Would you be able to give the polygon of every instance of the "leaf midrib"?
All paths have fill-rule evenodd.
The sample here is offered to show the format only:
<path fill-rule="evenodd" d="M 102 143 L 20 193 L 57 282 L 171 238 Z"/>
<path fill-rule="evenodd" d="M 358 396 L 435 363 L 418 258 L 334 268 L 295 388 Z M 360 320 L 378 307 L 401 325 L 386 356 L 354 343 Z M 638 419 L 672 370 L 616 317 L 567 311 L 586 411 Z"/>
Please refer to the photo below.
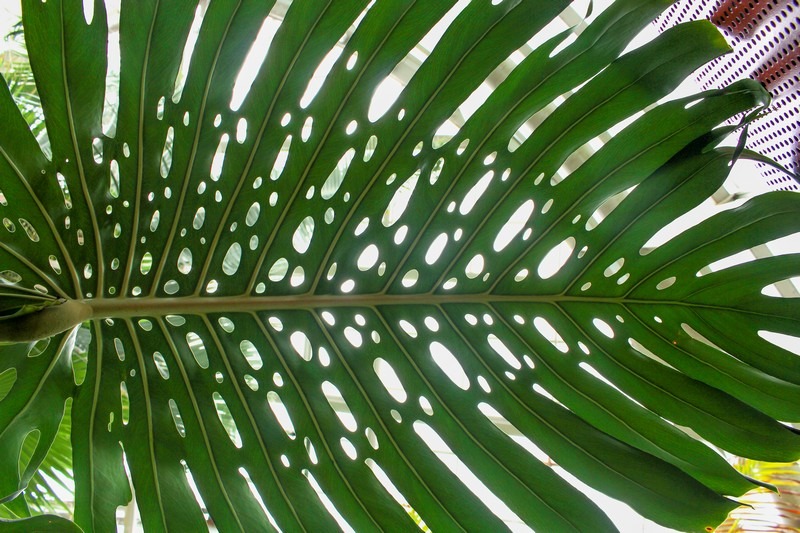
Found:
<path fill-rule="evenodd" d="M 709 304 L 676 300 L 611 297 L 574 296 L 559 294 L 527 295 L 514 295 L 483 293 L 469 294 L 388 294 L 378 293 L 357 295 L 310 295 L 252 296 L 245 295 L 212 297 L 193 296 L 165 298 L 150 297 L 132 298 L 104 298 L 86 299 L 81 301 L 93 309 L 91 319 L 143 317 L 174 315 L 205 315 L 215 313 L 234 313 L 298 309 L 307 310 L 323 308 L 360 307 L 378 308 L 385 306 L 410 305 L 484 304 L 513 303 L 546 304 L 581 303 L 595 305 L 616 305 L 675 306 L 684 308 L 734 312 L 744 315 L 795 320 L 787 316 L 741 308 L 731 304 Z"/>
<path fill-rule="evenodd" d="M 100 229 L 84 165 L 82 155 L 78 147 L 79 142 L 72 102 L 72 86 L 69 82 L 69 75 L 67 67 L 67 60 L 65 31 L 66 25 L 64 21 L 65 17 L 63 3 L 60 7 L 61 32 L 60 37 L 60 56 L 62 67 L 61 79 L 64 89 L 64 101 L 70 140 L 75 157 L 80 183 L 80 187 L 87 205 L 94 238 L 95 250 L 97 261 L 97 276 L 96 293 L 100 294 L 103 288 L 104 271 L 103 267 L 104 263 Z M 82 294 L 82 290 L 79 286 L 75 288 Z"/>

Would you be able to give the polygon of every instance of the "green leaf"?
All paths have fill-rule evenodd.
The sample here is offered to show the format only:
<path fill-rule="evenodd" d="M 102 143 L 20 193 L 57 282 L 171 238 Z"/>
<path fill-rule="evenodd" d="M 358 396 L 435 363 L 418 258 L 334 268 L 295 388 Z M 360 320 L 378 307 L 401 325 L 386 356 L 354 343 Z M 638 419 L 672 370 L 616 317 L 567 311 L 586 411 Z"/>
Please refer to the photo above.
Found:
<path fill-rule="evenodd" d="M 25 0 L 22 22 L 53 157 L 45 156 L 8 90 L 0 87 L 0 233 L 0 342 L 52 336 L 48 344 L 19 343 L 0 345 L 0 481 L 4 500 L 16 504 L 41 464 L 40 490 L 58 494 L 51 471 L 75 475 L 75 523 L 88 532 L 114 529 L 117 509 L 134 499 L 146 530 L 202 530 L 210 519 L 220 531 L 305 530 L 498 530 L 520 522 L 545 531 L 614 530 L 614 523 L 584 491 L 590 485 L 667 527 L 693 531 L 716 526 L 753 485 L 711 448 L 775 462 L 800 456 L 800 436 L 785 423 L 800 421 L 800 359 L 787 343 L 800 335 L 798 300 L 770 296 L 765 287 L 798 275 L 796 253 L 711 269 L 719 260 L 798 231 L 798 199 L 792 194 L 767 194 L 660 240 L 660 232 L 716 193 L 738 155 L 761 157 L 718 145 L 733 129 L 731 118 L 754 121 L 770 97 L 752 80 L 677 100 L 667 97 L 693 71 L 729 50 L 722 36 L 706 21 L 680 25 L 637 49 L 627 46 L 671 1 L 617 0 L 574 37 L 558 16 L 571 2 L 526 0 L 420 2 L 217 0 L 208 4 L 187 0 L 123 2 L 118 24 L 100 0 L 89 18 L 81 2 Z M 58 431 L 68 404 L 73 461 L 65 461 L 62 440 L 43 464 Z M 79 325 L 92 339 L 85 351 L 72 349 Z M 31 432 L 40 434 L 30 458 L 20 450 Z M 259 52 L 266 54 L 261 64 L 244 63 Z"/>
<path fill-rule="evenodd" d="M 61 533 L 73 532 L 80 533 L 84 531 L 74 523 L 64 518 L 52 515 L 41 515 L 19 520 L 10 520 L 0 519 L 0 527 L 5 531 L 12 533 L 34 533 L 51 531 Z"/>
<path fill-rule="evenodd" d="M 74 335 L 62 335 L 38 342 L 25 344 L 20 343 L 3 346 L 0 362 L 0 375 L 16 377 L 2 398 L 3 409 L 0 414 L 0 502 L 4 503 L 16 497 L 27 485 L 36 472 L 39 464 L 46 455 L 56 435 L 64 413 L 65 403 L 74 390 L 69 360 Z M 21 464 L 22 445 L 27 439 L 33 439 L 35 443 L 26 464 Z"/>

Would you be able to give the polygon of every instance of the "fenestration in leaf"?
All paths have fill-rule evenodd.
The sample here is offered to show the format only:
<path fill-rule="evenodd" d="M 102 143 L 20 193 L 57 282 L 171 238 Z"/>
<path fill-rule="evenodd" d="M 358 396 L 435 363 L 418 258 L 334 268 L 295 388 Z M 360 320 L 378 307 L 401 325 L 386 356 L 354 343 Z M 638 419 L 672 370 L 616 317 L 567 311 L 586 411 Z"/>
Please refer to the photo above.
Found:
<path fill-rule="evenodd" d="M 617 0 L 570 42 L 550 25 L 570 1 L 497 1 L 213 0 L 206 10 L 190 0 L 122 2 L 119 24 L 119 95 L 115 126 L 103 131 L 109 34 L 105 4 L 96 0 L 89 23 L 80 1 L 23 0 L 25 36 L 46 120 L 53 158 L 45 157 L 3 84 L 0 100 L 0 180 L 2 332 L 45 316 L 65 298 L 73 308 L 49 343 L 0 345 L 0 376 L 13 384 L 0 402 L 0 494 L 7 502 L 23 491 L 56 434 L 67 399 L 71 401 L 75 520 L 84 531 L 112 530 L 117 509 L 134 496 L 146 530 L 202 531 L 207 513 L 221 531 L 415 530 L 417 514 L 432 531 L 495 531 L 516 520 L 543 531 L 614 530 L 612 520 L 560 474 L 565 471 L 668 527 L 692 531 L 715 526 L 753 484 L 733 470 L 709 444 L 739 455 L 778 462 L 800 456 L 800 436 L 785 423 L 800 419 L 800 366 L 797 355 L 769 341 L 766 332 L 798 336 L 798 300 L 766 296 L 763 288 L 799 274 L 796 254 L 762 259 L 705 274 L 707 264 L 799 230 L 798 197 L 774 192 L 711 218 L 657 247 L 645 246 L 658 231 L 711 196 L 726 179 L 734 149 L 718 148 L 728 119 L 768 104 L 768 94 L 754 81 L 658 105 L 691 71 L 728 50 L 722 37 L 707 22 L 682 25 L 623 55 L 629 43 L 670 1 Z M 493 72 L 503 80 L 449 139 L 436 132 Z M 387 111 L 377 117 L 371 103 L 377 87 L 400 64 L 418 66 Z M 87 317 L 92 339 L 85 373 L 69 362 L 74 332 Z M 268 51 L 245 98 L 234 84 L 250 49 Z M 572 154 L 630 117 L 637 117 L 576 168 L 564 165 Z M 32 430 L 41 432 L 31 465 L 18 474 L 19 448 Z M 545 27 L 549 37 L 520 61 L 507 60 Z M 325 58 L 335 58 L 317 94 L 307 87 Z M 433 48 L 424 60 L 405 60 L 419 44 Z M 593 215 L 612 198 L 621 201 L 603 218 Z M 193 21 L 200 23 L 195 46 L 187 46 Z M 480 493 L 475 477 L 495 496 Z"/>

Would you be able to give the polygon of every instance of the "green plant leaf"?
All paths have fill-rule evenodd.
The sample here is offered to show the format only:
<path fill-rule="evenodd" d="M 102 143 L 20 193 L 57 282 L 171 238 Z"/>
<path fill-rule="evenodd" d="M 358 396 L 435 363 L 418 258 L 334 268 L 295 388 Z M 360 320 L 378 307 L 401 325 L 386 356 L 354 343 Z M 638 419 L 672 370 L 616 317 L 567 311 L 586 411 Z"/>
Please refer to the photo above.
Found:
<path fill-rule="evenodd" d="M 201 5 L 189 0 L 123 2 L 116 35 L 103 1 L 95 0 L 90 17 L 80 2 L 25 0 L 22 22 L 53 156 L 45 156 L 7 89 L 0 94 L 0 219 L 0 274 L 9 288 L 0 340 L 56 334 L 34 358 L 27 343 L 0 346 L 1 384 L 16 379 L 0 402 L 0 442 L 3 494 L 8 500 L 24 489 L 58 431 L 65 403 L 70 398 L 76 523 L 86 531 L 114 529 L 116 510 L 134 497 L 147 530 L 202 530 L 209 519 L 221 530 L 415 530 L 497 530 L 517 521 L 545 531 L 610 530 L 615 525 L 582 489 L 588 484 L 668 527 L 691 531 L 716 526 L 752 485 L 706 443 L 743 456 L 782 462 L 800 456 L 800 436 L 784 423 L 800 419 L 800 362 L 784 341 L 798 336 L 798 301 L 770 296 L 764 288 L 798 274 L 795 254 L 763 259 L 714 270 L 709 264 L 797 231 L 799 200 L 792 194 L 764 195 L 661 240 L 659 232 L 711 197 L 726 179 L 738 150 L 717 147 L 741 113 L 753 121 L 769 95 L 751 80 L 678 100 L 663 101 L 695 69 L 728 50 L 723 38 L 707 22 L 685 24 L 630 52 L 627 45 L 670 1 L 617 0 L 574 38 L 558 16 L 571 2 L 527 0 L 414 2 L 221 0 Z M 85 361 L 70 357 L 75 330 L 88 318 L 92 338 Z M 36 429 L 41 442 L 26 468 L 19 471 L 21 442 Z M 23 316 L 12 314 L 35 296 L 61 302 Z M 402 80 L 394 91 L 379 90 L 387 79 Z M 119 66 L 110 51 L 119 35 Z M 259 66 L 245 59 L 266 52 Z"/>
<path fill-rule="evenodd" d="M 74 393 L 74 383 L 70 366 L 70 356 L 73 334 L 61 336 L 30 343 L 19 343 L 2 346 L 2 358 L 0 362 L 0 374 L 4 379 L 3 409 L 0 413 L 0 491 L 0 504 L 8 501 L 23 491 L 46 455 L 57 433 L 64 411 L 67 398 Z M 29 448 L 26 464 L 21 464 L 21 451 L 27 438 Z"/>
<path fill-rule="evenodd" d="M 5 531 L 12 533 L 48 532 L 49 531 L 61 533 L 74 532 L 81 533 L 82 529 L 72 522 L 64 518 L 52 515 L 41 515 L 19 520 L 10 520 L 0 519 L 0 526 Z"/>

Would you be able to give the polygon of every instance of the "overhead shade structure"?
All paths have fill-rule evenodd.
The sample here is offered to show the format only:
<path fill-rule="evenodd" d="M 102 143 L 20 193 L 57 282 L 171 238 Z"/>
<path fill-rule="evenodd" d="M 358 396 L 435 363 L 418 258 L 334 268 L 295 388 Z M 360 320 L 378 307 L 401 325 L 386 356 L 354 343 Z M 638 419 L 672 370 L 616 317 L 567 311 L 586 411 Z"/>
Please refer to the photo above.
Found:
<path fill-rule="evenodd" d="M 696 72 L 696 80 L 705 89 L 717 88 L 744 77 L 756 78 L 771 92 L 774 98 L 770 113 L 752 126 L 749 131 L 748 146 L 769 156 L 795 173 L 800 172 L 800 53 L 800 0 L 679 0 L 656 21 L 660 32 L 685 20 L 709 19 L 724 32 L 735 52 L 706 65 Z M 800 185 L 785 173 L 763 165 L 762 172 L 768 186 L 773 189 L 800 191 Z"/>

